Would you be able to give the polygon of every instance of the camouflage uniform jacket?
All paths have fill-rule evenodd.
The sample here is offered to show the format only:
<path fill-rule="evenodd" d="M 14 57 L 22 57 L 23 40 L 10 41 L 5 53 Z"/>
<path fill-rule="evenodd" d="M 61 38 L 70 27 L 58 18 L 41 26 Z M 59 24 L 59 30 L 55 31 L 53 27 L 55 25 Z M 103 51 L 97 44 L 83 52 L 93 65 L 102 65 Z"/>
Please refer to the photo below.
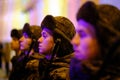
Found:
<path fill-rule="evenodd" d="M 73 54 L 71 54 L 66 56 L 65 57 L 59 58 L 54 59 L 52 63 L 49 65 L 48 65 L 41 63 L 45 61 L 40 62 L 42 61 L 40 61 L 39 68 L 40 76 L 41 76 L 40 80 L 69 80 L 69 75 L 70 61 L 73 56 Z"/>
<path fill-rule="evenodd" d="M 14 63 L 13 68 L 10 74 L 9 79 L 10 80 L 39 80 L 39 76 L 38 69 L 39 60 L 42 56 L 37 53 L 34 53 L 34 54 L 28 57 L 23 54 L 18 57 L 15 58 L 11 61 Z"/>

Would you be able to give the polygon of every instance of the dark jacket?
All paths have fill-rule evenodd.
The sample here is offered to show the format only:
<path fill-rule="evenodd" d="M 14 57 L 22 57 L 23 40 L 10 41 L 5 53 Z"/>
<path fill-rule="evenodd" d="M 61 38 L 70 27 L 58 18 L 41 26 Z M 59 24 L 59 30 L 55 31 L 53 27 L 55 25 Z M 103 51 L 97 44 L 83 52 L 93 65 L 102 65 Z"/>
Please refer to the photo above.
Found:
<path fill-rule="evenodd" d="M 13 68 L 10 74 L 9 79 L 10 80 L 39 80 L 39 76 L 38 69 L 39 60 L 42 56 L 37 53 L 32 54 L 34 55 L 28 56 L 30 57 L 23 55 L 25 54 L 22 54 L 19 56 L 14 57 L 12 60 Z"/>
<path fill-rule="evenodd" d="M 100 80 L 120 80 L 120 38 L 116 40 L 109 50 L 107 55 L 106 56 L 100 69 L 97 75 L 98 78 L 100 78 Z"/>
<path fill-rule="evenodd" d="M 44 60 L 40 60 L 39 68 L 40 76 L 41 76 L 40 80 L 69 80 L 69 73 L 70 61 L 73 56 L 73 54 L 71 54 L 64 57 L 60 58 L 56 58 L 52 61 L 51 65 L 47 59 L 46 62 L 44 58 Z"/>
<path fill-rule="evenodd" d="M 84 62 L 79 60 L 75 58 L 73 58 L 72 60 L 71 58 L 70 69 L 70 80 L 93 80 L 89 78 L 93 77 L 92 76 L 96 75 L 96 74 L 100 68 L 102 62 L 100 61 L 102 60 L 95 60 L 94 62 L 94 60 L 90 62 L 88 61 L 84 61 Z"/>

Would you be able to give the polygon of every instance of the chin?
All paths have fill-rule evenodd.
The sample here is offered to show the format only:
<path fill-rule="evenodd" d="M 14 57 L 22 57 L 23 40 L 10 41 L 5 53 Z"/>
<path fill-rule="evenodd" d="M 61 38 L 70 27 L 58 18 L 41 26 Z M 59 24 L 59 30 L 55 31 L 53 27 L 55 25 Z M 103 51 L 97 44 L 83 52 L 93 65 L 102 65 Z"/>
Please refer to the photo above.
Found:
<path fill-rule="evenodd" d="M 39 52 L 41 55 L 43 53 L 40 49 Z"/>
<path fill-rule="evenodd" d="M 20 47 L 20 50 L 24 50 L 24 48 L 22 47 Z"/>
<path fill-rule="evenodd" d="M 75 55 L 75 58 L 79 60 L 85 60 L 87 58 L 85 56 L 81 55 Z"/>

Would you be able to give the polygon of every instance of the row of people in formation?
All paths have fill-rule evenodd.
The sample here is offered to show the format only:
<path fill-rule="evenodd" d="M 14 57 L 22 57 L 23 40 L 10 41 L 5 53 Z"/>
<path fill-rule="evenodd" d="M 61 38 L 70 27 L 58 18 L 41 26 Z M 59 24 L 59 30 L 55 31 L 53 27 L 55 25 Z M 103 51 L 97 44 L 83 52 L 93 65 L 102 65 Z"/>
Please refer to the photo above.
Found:
<path fill-rule="evenodd" d="M 82 5 L 79 9 L 76 15 L 76 19 L 78 24 L 79 25 L 75 26 L 73 24 L 68 18 L 61 16 L 46 15 L 42 21 L 40 26 L 34 25 L 30 25 L 29 23 L 25 23 L 22 30 L 18 30 L 14 29 L 11 32 L 11 36 L 13 40 L 11 43 L 12 47 L 16 52 L 16 56 L 13 57 L 11 61 L 12 61 L 12 67 L 13 65 L 12 71 L 11 71 L 9 76 L 9 80 L 119 80 L 120 78 L 120 51 L 119 47 L 120 43 L 120 10 L 115 7 L 111 5 L 105 4 L 96 4 L 92 1 L 88 1 Z"/>

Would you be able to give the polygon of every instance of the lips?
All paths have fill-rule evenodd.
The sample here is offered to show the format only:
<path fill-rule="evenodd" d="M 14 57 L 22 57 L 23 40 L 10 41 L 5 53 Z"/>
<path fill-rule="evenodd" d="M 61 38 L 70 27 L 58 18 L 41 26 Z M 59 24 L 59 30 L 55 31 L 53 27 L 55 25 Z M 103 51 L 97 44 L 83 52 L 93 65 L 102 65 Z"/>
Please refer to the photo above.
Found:
<path fill-rule="evenodd" d="M 40 43 L 38 47 L 40 50 L 41 46 Z"/>
<path fill-rule="evenodd" d="M 21 41 L 20 46 L 22 48 L 24 46 L 22 42 Z"/>
<path fill-rule="evenodd" d="M 21 44 L 20 42 L 20 46 L 23 46 L 22 42 Z"/>
<path fill-rule="evenodd" d="M 20 49 L 23 50 L 24 48 L 24 47 L 21 43 L 20 45 Z"/>
<path fill-rule="evenodd" d="M 39 46 L 38 48 L 40 49 L 42 47 Z"/>
<path fill-rule="evenodd" d="M 81 51 L 78 50 L 74 50 L 75 53 L 79 53 Z"/>

